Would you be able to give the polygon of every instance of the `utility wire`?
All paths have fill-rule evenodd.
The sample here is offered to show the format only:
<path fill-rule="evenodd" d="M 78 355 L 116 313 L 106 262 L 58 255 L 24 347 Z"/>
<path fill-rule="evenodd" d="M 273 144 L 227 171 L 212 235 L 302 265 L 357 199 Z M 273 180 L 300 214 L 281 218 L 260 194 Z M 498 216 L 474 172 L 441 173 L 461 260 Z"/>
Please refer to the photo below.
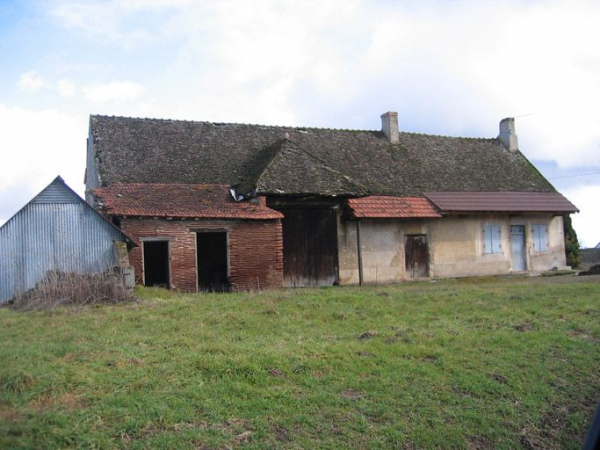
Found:
<path fill-rule="evenodd" d="M 565 178 L 580 177 L 594 175 L 599 175 L 600 173 L 600 172 L 591 172 L 593 173 L 580 174 L 563 176 L 555 177 L 551 177 L 547 179 L 560 179 Z"/>

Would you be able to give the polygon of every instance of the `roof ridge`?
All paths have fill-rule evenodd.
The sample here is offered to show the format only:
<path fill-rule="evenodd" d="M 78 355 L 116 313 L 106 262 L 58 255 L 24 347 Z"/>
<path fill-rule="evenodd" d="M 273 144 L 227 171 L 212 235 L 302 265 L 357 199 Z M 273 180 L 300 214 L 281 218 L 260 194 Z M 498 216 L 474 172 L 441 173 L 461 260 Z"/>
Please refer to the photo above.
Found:
<path fill-rule="evenodd" d="M 497 137 L 490 138 L 486 137 L 482 137 L 460 136 L 456 136 L 437 134 L 430 134 L 426 133 L 414 132 L 400 131 L 400 135 L 406 135 L 419 136 L 439 138 L 452 139 L 470 140 L 481 141 L 498 141 Z"/>
<path fill-rule="evenodd" d="M 216 126 L 231 126 L 254 127 L 268 128 L 278 130 L 293 130 L 301 132 L 310 130 L 321 131 L 333 131 L 375 133 L 383 133 L 382 130 L 367 129 L 361 128 L 344 128 L 290 125 L 274 125 L 255 123 L 231 122 L 220 122 L 201 120 L 170 119 L 166 118 L 138 117 L 133 117 L 114 115 L 91 114 L 89 118 L 123 119 L 139 121 L 164 122 L 169 123 L 185 123 L 204 124 Z M 496 141 L 498 137 L 484 137 L 458 136 L 439 134 L 435 134 L 412 131 L 399 131 L 400 135 L 434 137 L 456 139 L 492 141 Z"/>
<path fill-rule="evenodd" d="M 102 189 L 110 187 L 121 186 L 179 186 L 184 187 L 194 186 L 201 187 L 212 186 L 225 187 L 229 188 L 230 185 L 227 183 L 182 183 L 160 182 L 134 182 L 130 183 L 126 182 L 118 182 L 114 183 L 110 183 L 104 186 L 99 186 L 93 189 Z"/>
<path fill-rule="evenodd" d="M 357 129 L 327 127 L 305 126 L 279 125 L 274 125 L 254 123 L 232 122 L 214 122 L 202 120 L 168 119 L 163 118 L 141 117 L 133 117 L 114 115 L 90 114 L 90 118 L 122 119 L 142 121 L 187 123 L 206 124 L 218 126 L 225 126 L 229 125 L 238 126 L 259 127 L 286 130 L 296 130 L 301 132 L 307 130 L 338 131 L 358 132 L 381 133 L 381 130 Z"/>

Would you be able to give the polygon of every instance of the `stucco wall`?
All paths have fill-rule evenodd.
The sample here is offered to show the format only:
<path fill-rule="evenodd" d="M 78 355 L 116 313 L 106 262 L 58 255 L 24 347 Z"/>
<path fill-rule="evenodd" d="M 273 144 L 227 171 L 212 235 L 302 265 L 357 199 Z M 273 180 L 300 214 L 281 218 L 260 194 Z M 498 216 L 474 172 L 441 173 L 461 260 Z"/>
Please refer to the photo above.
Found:
<path fill-rule="evenodd" d="M 399 281 L 407 279 L 405 272 L 404 241 L 407 234 L 424 234 L 428 236 L 429 252 L 429 272 L 431 277 L 451 277 L 507 274 L 513 272 L 510 242 L 510 225 L 521 225 L 525 226 L 526 264 L 529 272 L 540 272 L 565 265 L 563 229 L 562 216 L 555 217 L 548 214 L 520 216 L 493 215 L 446 217 L 441 219 L 423 220 L 363 219 L 361 223 L 361 242 L 363 262 L 363 276 L 366 283 L 381 283 Z M 358 268 L 356 222 L 340 220 L 338 226 L 338 240 L 340 272 L 340 284 L 357 284 L 359 279 Z M 501 253 L 493 254 L 484 254 L 483 224 L 498 224 L 501 228 Z M 532 233 L 533 224 L 548 224 L 548 252 L 534 252 Z"/>

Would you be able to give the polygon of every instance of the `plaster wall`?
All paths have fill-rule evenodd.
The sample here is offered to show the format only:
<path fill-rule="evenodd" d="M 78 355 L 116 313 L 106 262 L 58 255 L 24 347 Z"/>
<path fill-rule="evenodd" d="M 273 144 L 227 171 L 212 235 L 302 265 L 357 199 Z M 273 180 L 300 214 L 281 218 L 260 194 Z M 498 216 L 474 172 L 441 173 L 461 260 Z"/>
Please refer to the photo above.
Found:
<path fill-rule="evenodd" d="M 361 224 L 361 242 L 363 266 L 363 276 L 365 283 L 376 283 L 397 282 L 405 279 L 404 239 L 406 235 L 415 234 L 422 234 L 429 235 L 431 224 L 436 221 L 412 221 L 389 219 L 362 219 Z M 338 225 L 338 237 L 340 284 L 355 284 L 359 283 L 356 221 L 341 221 Z"/>
<path fill-rule="evenodd" d="M 405 272 L 404 245 L 405 236 L 412 234 L 427 234 L 429 248 L 429 276 L 435 278 L 508 274 L 513 272 L 510 239 L 510 225 L 523 225 L 525 230 L 525 255 L 527 271 L 534 273 L 565 266 L 563 224 L 561 216 L 553 217 L 549 214 L 514 216 L 494 214 L 490 215 L 445 217 L 441 219 L 421 220 L 377 219 L 362 219 L 361 224 L 361 241 L 363 264 L 363 276 L 366 283 L 379 283 L 403 281 L 407 279 Z M 338 226 L 338 236 L 340 284 L 357 284 L 359 280 L 356 225 L 356 221 L 344 221 L 340 219 Z M 494 254 L 484 253 L 483 227 L 486 223 L 500 225 L 501 233 L 501 252 Z M 533 227 L 536 223 L 548 225 L 548 252 L 535 252 L 533 242 Z"/>

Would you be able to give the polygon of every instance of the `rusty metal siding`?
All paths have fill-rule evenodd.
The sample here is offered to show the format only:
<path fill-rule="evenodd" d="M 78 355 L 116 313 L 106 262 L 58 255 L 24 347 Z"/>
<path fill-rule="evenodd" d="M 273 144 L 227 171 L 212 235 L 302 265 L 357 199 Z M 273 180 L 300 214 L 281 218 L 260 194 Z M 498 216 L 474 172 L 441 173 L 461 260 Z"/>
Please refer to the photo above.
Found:
<path fill-rule="evenodd" d="M 18 293 L 34 287 L 49 269 L 80 273 L 101 272 L 116 264 L 117 260 L 113 242 L 125 239 L 121 233 L 80 199 L 77 203 L 42 203 L 30 202 L 0 229 L 0 301 L 8 300 Z"/>

